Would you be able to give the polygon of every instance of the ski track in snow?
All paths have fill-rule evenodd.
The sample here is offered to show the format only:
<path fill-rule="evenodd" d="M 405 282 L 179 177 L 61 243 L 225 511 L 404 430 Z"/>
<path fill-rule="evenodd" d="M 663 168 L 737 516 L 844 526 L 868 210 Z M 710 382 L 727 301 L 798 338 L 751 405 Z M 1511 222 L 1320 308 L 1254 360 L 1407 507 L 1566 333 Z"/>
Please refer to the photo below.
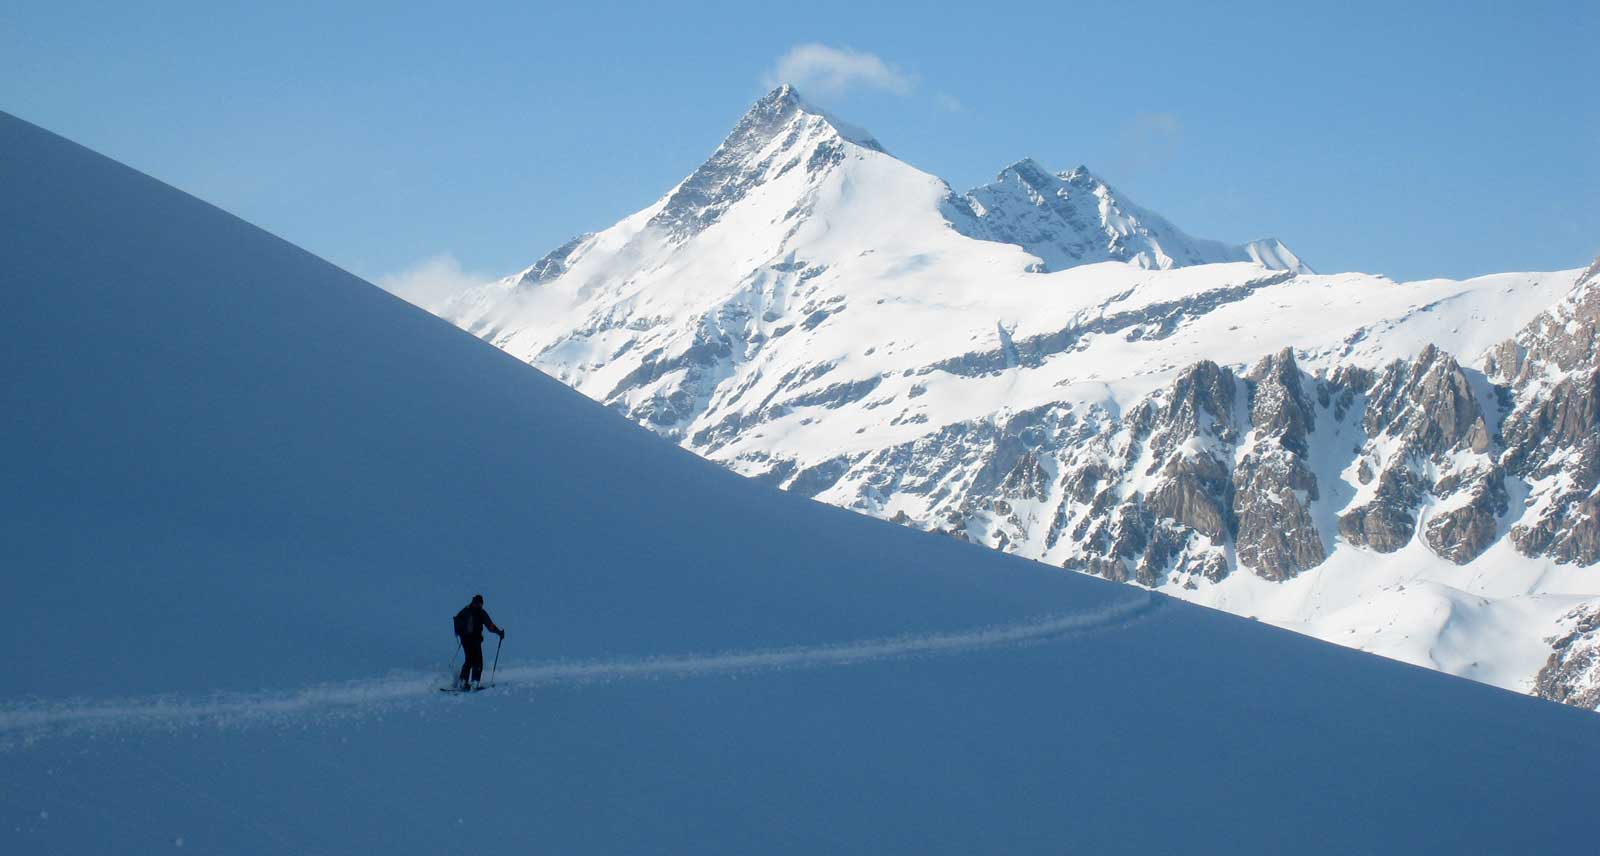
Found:
<path fill-rule="evenodd" d="M 505 690 L 514 691 L 539 686 L 601 682 L 625 679 L 651 679 L 836 666 L 900 658 L 949 655 L 985 649 L 1029 644 L 1126 625 L 1155 611 L 1165 598 L 1147 592 L 1094 610 L 1057 615 L 951 633 L 902 636 L 825 645 L 702 654 L 510 666 L 504 672 Z M 163 696 L 92 702 L 79 700 L 0 704 L 0 753 L 25 747 L 43 738 L 114 732 L 132 728 L 167 730 L 203 726 L 224 729 L 263 724 L 282 725 L 312 715 L 357 715 L 377 709 L 437 697 L 441 678 L 435 673 L 414 673 L 277 692 L 220 694 L 196 700 Z"/>

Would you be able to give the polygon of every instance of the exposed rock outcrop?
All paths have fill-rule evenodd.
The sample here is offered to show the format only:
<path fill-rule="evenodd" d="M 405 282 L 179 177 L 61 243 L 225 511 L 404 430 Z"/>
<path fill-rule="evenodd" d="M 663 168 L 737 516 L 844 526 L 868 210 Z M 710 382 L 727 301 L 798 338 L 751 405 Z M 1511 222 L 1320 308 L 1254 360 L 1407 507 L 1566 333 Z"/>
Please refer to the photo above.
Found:
<path fill-rule="evenodd" d="M 1498 521 L 1509 510 L 1504 472 L 1497 466 L 1491 465 L 1441 479 L 1434 487 L 1435 494 L 1447 498 L 1453 498 L 1460 503 L 1447 510 L 1437 512 L 1429 519 L 1423 537 L 1435 553 L 1459 565 L 1465 564 L 1481 555 L 1494 541 L 1498 534 Z"/>
<path fill-rule="evenodd" d="M 1588 566 L 1600 560 L 1600 384 L 1600 262 L 1599 258 L 1579 279 L 1567 298 L 1536 319 L 1513 339 L 1499 345 L 1486 360 L 1486 373 L 1510 388 L 1515 404 L 1502 429 L 1506 447 L 1502 462 L 1506 471 L 1525 480 L 1531 486 L 1524 513 L 1510 534 L 1520 552 Z"/>
<path fill-rule="evenodd" d="M 1461 565 L 1477 557 L 1495 540 L 1499 518 L 1507 512 L 1504 475 L 1494 461 L 1495 448 L 1490 416 L 1479 402 L 1467 371 L 1451 356 L 1429 344 L 1414 360 L 1393 362 L 1377 375 L 1367 392 L 1363 423 L 1368 439 L 1361 452 L 1360 473 L 1376 474 L 1376 486 L 1369 499 L 1340 516 L 1340 533 L 1349 541 L 1382 552 L 1394 552 L 1415 538 L 1421 506 L 1428 503 L 1439 508 L 1424 528 L 1423 537 L 1432 551 Z"/>
<path fill-rule="evenodd" d="M 1591 603 L 1570 612 L 1563 621 L 1569 629 L 1562 635 L 1552 639 L 1552 652 L 1546 664 L 1537 675 L 1534 686 L 1534 694 L 1547 699 L 1593 710 L 1600 710 L 1600 604 Z"/>
<path fill-rule="evenodd" d="M 1339 520 L 1340 532 L 1350 542 L 1384 553 L 1394 552 L 1405 546 L 1414 537 L 1416 522 L 1414 510 L 1425 496 L 1425 486 L 1407 467 L 1385 469 L 1378 477 L 1378 485 L 1372 500 L 1342 515 Z M 1368 466 L 1368 462 L 1363 460 L 1362 467 Z"/>
<path fill-rule="evenodd" d="M 1250 417 L 1254 430 L 1234 474 L 1235 512 L 1239 520 L 1236 543 L 1240 563 L 1253 568 L 1270 581 L 1288 579 L 1323 562 L 1327 553 L 1308 508 L 1319 496 L 1318 483 L 1308 463 L 1309 435 L 1315 426 L 1315 415 L 1301 385 L 1301 376 L 1292 351 L 1286 349 L 1259 362 L 1247 376 L 1250 381 Z"/>

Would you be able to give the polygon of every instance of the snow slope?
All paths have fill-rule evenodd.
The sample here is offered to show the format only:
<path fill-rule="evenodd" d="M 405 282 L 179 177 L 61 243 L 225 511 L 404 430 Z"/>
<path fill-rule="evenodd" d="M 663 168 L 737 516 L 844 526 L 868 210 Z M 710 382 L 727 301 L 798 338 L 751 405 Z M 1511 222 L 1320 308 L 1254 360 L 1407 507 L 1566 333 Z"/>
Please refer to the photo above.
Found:
<path fill-rule="evenodd" d="M 819 500 L 1055 564 L 1121 579 L 1345 644 L 1521 691 L 1532 691 L 1571 610 L 1600 598 L 1600 579 L 1591 568 L 1478 543 L 1485 529 L 1504 539 L 1521 511 L 1501 499 L 1531 489 L 1511 473 L 1501 494 L 1446 489 L 1448 473 L 1493 467 L 1502 449 L 1404 447 L 1367 416 L 1369 386 L 1393 364 L 1439 352 L 1437 381 L 1470 385 L 1475 402 L 1407 400 L 1402 409 L 1421 424 L 1448 405 L 1481 414 L 1490 436 L 1504 418 L 1502 393 L 1481 370 L 1484 357 L 1572 289 L 1579 270 L 1400 283 L 1361 273 L 1318 275 L 1272 240 L 1235 247 L 1195 238 L 1125 199 L 1084 167 L 1056 175 L 1025 159 L 964 197 L 781 87 L 757 103 L 707 162 L 654 205 L 606 230 L 574 240 L 520 274 L 464 292 L 437 311 L 444 317 L 689 449 L 734 470 Z M 1247 486 L 1239 465 L 1250 456 L 1252 366 L 1286 350 L 1294 364 L 1284 369 L 1309 399 L 1299 483 Z M 1230 403 L 1192 437 L 1173 436 L 1168 458 L 1149 454 L 1149 434 L 1176 431 L 1163 408 L 1199 364 L 1220 366 Z M 1351 537 L 1343 522 L 1382 492 L 1371 476 L 1410 456 L 1433 456 L 1388 503 L 1396 532 Z M 1273 525 L 1237 532 L 1246 499 L 1263 509 L 1275 487 L 1303 508 L 1294 551 L 1274 541 Z M 1165 473 L 1199 454 L 1214 455 L 1216 470 L 1178 486 L 1179 499 L 1146 503 L 1177 484 Z M 1474 496 L 1481 507 L 1442 544 L 1419 524 L 1458 510 Z M 1195 481 L 1209 485 L 1217 527 L 1166 527 L 1194 511 Z M 1401 384 L 1402 399 L 1427 387 Z"/>
<path fill-rule="evenodd" d="M 5 491 L 0 492 L 0 598 L 9 608 L 0 696 L 0 851 L 29 854 L 184 851 L 243 853 L 658 852 L 1364 852 L 1553 851 L 1587 835 L 1600 759 L 1600 721 L 1581 712 L 1320 643 L 1300 635 L 837 510 L 742 479 L 642 430 L 505 355 L 246 223 L 10 116 L 0 115 L 0 234 L 6 234 L 0 332 Z M 478 589 L 508 633 L 500 689 L 463 699 L 432 691 L 448 653 L 447 616 Z"/>

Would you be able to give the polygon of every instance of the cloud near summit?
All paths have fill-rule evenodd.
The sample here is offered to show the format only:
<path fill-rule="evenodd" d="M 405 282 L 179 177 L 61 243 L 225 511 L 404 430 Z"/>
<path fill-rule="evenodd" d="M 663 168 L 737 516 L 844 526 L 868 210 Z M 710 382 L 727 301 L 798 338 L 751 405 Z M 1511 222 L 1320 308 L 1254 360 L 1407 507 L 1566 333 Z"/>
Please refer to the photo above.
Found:
<path fill-rule="evenodd" d="M 431 312 L 443 306 L 449 299 L 467 288 L 487 282 L 493 277 L 464 271 L 458 260 L 450 253 L 441 253 L 425 259 L 402 271 L 381 275 L 373 281 L 383 289 L 411 303 Z"/>
<path fill-rule="evenodd" d="M 856 88 L 876 90 L 897 95 L 910 95 L 916 87 L 915 77 L 895 67 L 876 54 L 814 43 L 796 45 L 781 56 L 763 78 L 765 85 L 770 87 L 785 83 L 793 84 L 803 92 L 813 92 L 822 96 L 837 95 Z"/>

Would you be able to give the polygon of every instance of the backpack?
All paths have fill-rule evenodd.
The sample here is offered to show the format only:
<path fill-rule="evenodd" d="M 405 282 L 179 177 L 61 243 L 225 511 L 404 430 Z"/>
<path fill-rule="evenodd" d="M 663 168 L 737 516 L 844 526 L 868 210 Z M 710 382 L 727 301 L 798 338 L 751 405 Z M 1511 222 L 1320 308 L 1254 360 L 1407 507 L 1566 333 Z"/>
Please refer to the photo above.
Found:
<path fill-rule="evenodd" d="M 464 639 L 471 635 L 471 628 L 470 607 L 463 609 L 454 616 L 453 621 L 453 627 L 455 635 Z"/>

